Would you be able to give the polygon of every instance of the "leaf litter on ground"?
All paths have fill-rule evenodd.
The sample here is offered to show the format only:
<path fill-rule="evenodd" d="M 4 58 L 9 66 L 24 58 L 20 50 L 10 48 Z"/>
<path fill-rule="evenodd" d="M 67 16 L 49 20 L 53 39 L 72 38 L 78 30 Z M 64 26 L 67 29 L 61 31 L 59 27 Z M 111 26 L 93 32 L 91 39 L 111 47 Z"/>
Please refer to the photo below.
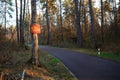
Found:
<path fill-rule="evenodd" d="M 13 48 L 11 52 L 11 48 L 7 47 L 7 50 L 4 50 L 0 51 L 0 80 L 21 80 L 23 71 L 25 70 L 24 79 L 27 80 L 55 80 L 53 76 L 52 78 L 52 76 L 45 68 L 41 67 L 36 67 L 31 64 L 27 62 L 30 58 L 31 52 L 30 50 L 20 49 L 13 50 Z"/>

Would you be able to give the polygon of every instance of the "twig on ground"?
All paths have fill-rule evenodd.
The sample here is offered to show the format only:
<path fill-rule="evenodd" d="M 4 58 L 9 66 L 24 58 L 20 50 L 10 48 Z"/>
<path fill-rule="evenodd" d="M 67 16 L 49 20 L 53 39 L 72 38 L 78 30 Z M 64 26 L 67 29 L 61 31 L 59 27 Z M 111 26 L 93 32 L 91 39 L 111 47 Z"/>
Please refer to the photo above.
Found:
<path fill-rule="evenodd" d="M 0 80 L 3 80 L 4 73 L 2 71 L 0 78 Z"/>
<path fill-rule="evenodd" d="M 21 80 L 24 80 L 25 70 L 24 70 L 22 74 L 22 76 Z"/>

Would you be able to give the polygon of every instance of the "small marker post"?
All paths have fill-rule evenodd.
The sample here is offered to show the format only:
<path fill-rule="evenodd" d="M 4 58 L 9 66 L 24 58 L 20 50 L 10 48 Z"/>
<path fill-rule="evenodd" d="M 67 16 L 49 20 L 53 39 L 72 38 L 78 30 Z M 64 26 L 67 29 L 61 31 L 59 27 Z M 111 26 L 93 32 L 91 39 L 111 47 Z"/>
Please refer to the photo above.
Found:
<path fill-rule="evenodd" d="M 100 55 L 101 54 L 100 49 L 99 47 L 98 49 L 98 55 Z"/>

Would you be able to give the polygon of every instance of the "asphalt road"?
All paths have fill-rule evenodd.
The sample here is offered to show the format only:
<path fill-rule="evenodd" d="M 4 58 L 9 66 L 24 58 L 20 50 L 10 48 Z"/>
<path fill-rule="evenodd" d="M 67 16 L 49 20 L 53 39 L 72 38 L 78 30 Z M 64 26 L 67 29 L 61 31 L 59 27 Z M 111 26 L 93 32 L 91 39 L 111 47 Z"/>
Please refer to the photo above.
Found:
<path fill-rule="evenodd" d="M 120 63 L 118 63 L 104 59 L 93 56 L 91 56 L 77 52 L 72 51 L 64 49 L 58 48 L 49 47 L 45 46 L 40 46 L 40 48 L 47 51 L 51 54 L 60 59 L 63 63 L 74 75 L 78 80 L 120 80 Z"/>

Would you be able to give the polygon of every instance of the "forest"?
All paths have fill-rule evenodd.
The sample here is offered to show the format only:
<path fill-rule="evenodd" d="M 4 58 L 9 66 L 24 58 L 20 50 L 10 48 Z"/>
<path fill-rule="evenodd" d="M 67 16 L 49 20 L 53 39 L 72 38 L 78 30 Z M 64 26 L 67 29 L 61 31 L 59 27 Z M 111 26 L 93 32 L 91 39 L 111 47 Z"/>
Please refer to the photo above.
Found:
<path fill-rule="evenodd" d="M 26 63 L 26 61 L 36 65 L 37 66 L 45 66 L 50 60 L 52 60 L 47 67 L 49 71 L 51 67 L 52 66 L 56 66 L 55 69 L 50 70 L 59 73 L 63 73 L 68 71 L 64 70 L 59 70 L 58 68 L 64 69 L 60 67 L 62 66 L 57 66 L 59 62 L 60 61 L 55 58 L 55 59 L 41 49 L 39 51 L 39 46 L 49 46 L 62 48 L 75 49 L 88 49 L 88 53 L 90 49 L 97 51 L 98 49 L 99 51 L 113 54 L 120 59 L 119 57 L 120 53 L 120 0 L 0 0 L 0 80 L 8 80 L 8 78 L 3 76 L 7 75 L 8 77 L 12 76 L 12 80 L 20 80 L 15 77 L 20 78 L 19 73 L 21 73 L 25 71 L 29 73 L 35 73 L 35 76 L 38 76 L 42 74 L 37 71 L 44 71 L 35 67 L 36 68 L 30 68 L 30 64 Z M 69 74 L 67 73 L 61 75 L 61 77 L 49 80 L 65 80 L 69 79 L 70 80 L 74 80 L 73 77 L 69 76 L 65 77 L 65 74 Z M 38 26 L 37 31 L 39 31 L 35 33 L 30 30 L 32 30 L 31 26 Z M 39 58 L 40 58 L 42 62 L 39 63 Z M 9 71 L 13 72 L 15 73 L 10 74 Z M 31 80 L 33 79 L 30 79 L 28 76 L 28 80 Z M 5 74 L 5 73 L 9 73 L 10 75 Z M 40 57 L 39 57 L 39 53 L 41 53 Z M 48 77 L 48 75 L 50 73 L 46 73 Z M 56 73 L 55 73 L 51 75 L 56 75 Z M 62 75 L 64 77 L 61 79 Z M 3 77 L 7 79 L 2 79 Z M 32 80 L 37 80 L 35 78 Z M 32 53 L 31 55 L 28 53 Z M 23 67 L 25 67 L 24 71 Z M 44 65 L 43 64 L 45 61 Z M 17 72 L 15 71 L 18 70 Z M 31 71 L 34 70 L 33 72 Z"/>
<path fill-rule="evenodd" d="M 119 45 L 120 39 L 120 11 L 120 1 L 116 0 L 97 0 L 100 2 L 95 2 L 95 0 L 74 0 L 76 1 L 70 0 L 72 1 L 66 0 L 37 0 L 36 5 L 36 20 L 37 18 L 36 22 L 40 24 L 41 28 L 41 34 L 39 34 L 39 44 L 42 45 L 50 45 L 54 46 L 65 47 L 94 48 L 94 49 L 101 48 L 101 50 L 103 50 L 117 53 L 120 52 L 119 50 L 120 44 Z M 32 20 L 31 7 L 30 0 L 19 0 L 21 1 L 13 0 L 0 0 L 1 7 L 0 12 L 1 17 L 0 20 L 0 43 L 2 43 L 2 39 L 3 41 L 6 35 L 6 40 L 10 41 L 14 41 L 18 43 L 19 44 L 23 45 L 27 43 L 31 42 L 30 25 L 33 19 Z M 6 25 L 9 24 L 9 20 L 13 18 L 13 17 L 16 18 L 16 25 Z M 16 16 L 12 14 L 12 12 L 16 13 Z M 12 8 L 15 7 L 14 9 Z"/>

